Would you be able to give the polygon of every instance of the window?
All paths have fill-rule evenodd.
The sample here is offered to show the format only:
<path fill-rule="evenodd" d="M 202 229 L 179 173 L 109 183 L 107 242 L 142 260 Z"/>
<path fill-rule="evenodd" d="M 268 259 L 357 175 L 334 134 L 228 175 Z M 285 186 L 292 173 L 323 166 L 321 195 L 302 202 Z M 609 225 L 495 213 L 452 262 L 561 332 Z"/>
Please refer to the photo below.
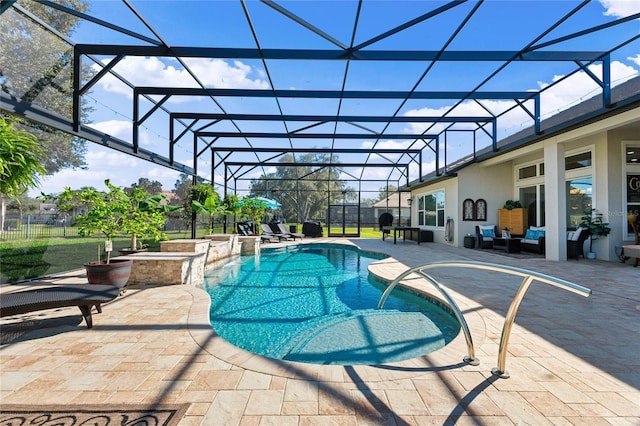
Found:
<path fill-rule="evenodd" d="M 636 143 L 632 144 L 628 144 L 624 147 L 626 160 L 625 163 L 626 179 L 625 183 L 626 203 L 626 208 L 627 216 L 631 215 L 640 216 L 640 144 Z M 632 240 L 633 231 L 630 224 L 627 221 L 627 235 L 625 239 Z"/>
<path fill-rule="evenodd" d="M 525 164 L 516 167 L 516 197 L 527 210 L 527 224 L 531 226 L 545 226 L 544 195 L 544 163 L 540 162 Z"/>
<path fill-rule="evenodd" d="M 571 229 L 576 229 L 579 225 L 586 211 L 595 207 L 594 192 L 593 188 L 594 184 L 593 173 L 593 149 L 586 150 L 588 151 L 570 152 L 565 156 L 566 184 L 566 213 L 567 227 Z"/>
<path fill-rule="evenodd" d="M 445 227 L 445 194 L 443 190 L 436 192 L 424 195 L 418 197 L 418 225 L 422 226 Z"/>
<path fill-rule="evenodd" d="M 581 219 L 585 212 L 593 208 L 592 191 L 592 177 L 586 177 L 567 181 L 566 184 L 567 192 L 566 196 L 567 210 L 567 227 L 573 229 L 577 229 L 582 220 Z"/>
<path fill-rule="evenodd" d="M 583 152 L 578 154 L 567 156 L 565 159 L 565 170 L 572 170 L 589 167 L 592 165 L 592 158 L 591 151 Z"/>
<path fill-rule="evenodd" d="M 536 165 L 530 165 L 532 166 L 523 167 L 519 169 L 518 174 L 518 178 L 521 179 L 531 178 L 536 176 L 537 174 Z"/>
<path fill-rule="evenodd" d="M 536 178 L 537 177 L 544 176 L 544 163 L 536 163 L 532 164 L 522 165 L 516 168 L 516 176 L 518 181 L 520 180 Z"/>

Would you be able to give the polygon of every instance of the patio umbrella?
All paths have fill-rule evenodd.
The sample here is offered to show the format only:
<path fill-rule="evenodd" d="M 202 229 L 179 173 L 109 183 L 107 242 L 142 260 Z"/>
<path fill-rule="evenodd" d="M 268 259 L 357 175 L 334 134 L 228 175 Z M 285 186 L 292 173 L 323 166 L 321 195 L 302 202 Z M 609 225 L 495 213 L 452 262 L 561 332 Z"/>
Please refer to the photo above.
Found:
<path fill-rule="evenodd" d="M 270 199 L 263 197 L 253 197 L 249 199 L 251 199 L 261 201 L 265 203 L 268 208 L 277 208 L 282 207 L 280 203 L 272 199 Z M 240 200 L 236 205 L 240 206 L 244 204 L 244 200 Z"/>

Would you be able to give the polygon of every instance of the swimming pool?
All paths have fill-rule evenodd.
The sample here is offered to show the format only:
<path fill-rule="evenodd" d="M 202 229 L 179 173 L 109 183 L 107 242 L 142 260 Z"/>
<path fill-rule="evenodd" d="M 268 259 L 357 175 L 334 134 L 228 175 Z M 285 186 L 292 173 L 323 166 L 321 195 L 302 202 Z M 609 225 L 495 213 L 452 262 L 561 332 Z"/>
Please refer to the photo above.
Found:
<path fill-rule="evenodd" d="M 373 278 L 368 278 L 367 265 L 386 256 L 363 252 L 352 246 L 320 243 L 264 249 L 260 255 L 237 258 L 223 266 L 206 272 L 204 287 L 211 297 L 211 325 L 221 337 L 238 347 L 271 358 L 319 364 L 368 365 L 405 360 L 432 352 L 445 346 L 459 333 L 461 327 L 452 314 L 439 306 L 413 294 L 397 289 L 387 301 L 383 310 L 378 310 L 377 305 L 385 286 Z"/>

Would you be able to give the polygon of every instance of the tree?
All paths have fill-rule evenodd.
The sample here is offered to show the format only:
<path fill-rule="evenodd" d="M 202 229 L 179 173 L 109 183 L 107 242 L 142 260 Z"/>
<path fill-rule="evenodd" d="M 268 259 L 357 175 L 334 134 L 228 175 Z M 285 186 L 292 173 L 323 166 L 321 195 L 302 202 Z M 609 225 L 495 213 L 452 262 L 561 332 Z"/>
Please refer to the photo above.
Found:
<path fill-rule="evenodd" d="M 251 196 L 246 196 L 238 202 L 240 207 L 239 212 L 240 215 L 251 220 L 253 224 L 254 229 L 254 233 L 259 234 L 258 227 L 262 222 L 262 219 L 266 214 L 268 210 L 267 204 L 263 201 Z"/>
<path fill-rule="evenodd" d="M 141 189 L 149 194 L 154 195 L 162 193 L 162 183 L 158 181 L 152 181 L 146 178 L 139 178 L 138 182 L 133 184 L 130 188 L 126 188 L 125 190 L 128 194 L 132 193 L 134 189 L 138 188 Z"/>
<path fill-rule="evenodd" d="M 276 166 L 276 171 L 262 176 L 252 181 L 250 185 L 251 195 L 277 199 L 282 205 L 281 209 L 284 217 L 295 217 L 301 222 L 315 218 L 322 218 L 326 216 L 328 198 L 330 203 L 336 203 L 343 200 L 342 191 L 346 191 L 346 186 L 344 182 L 338 180 L 340 172 L 334 167 L 322 167 L 298 166 L 294 167 L 284 166 Z M 310 153 L 298 157 L 297 161 L 301 163 L 316 164 L 320 165 L 329 163 L 329 154 L 321 153 Z M 292 155 L 284 155 L 280 161 L 284 163 L 295 161 Z M 337 162 L 337 156 L 333 155 L 333 163 Z"/>
<path fill-rule="evenodd" d="M 10 7 L 2 15 L 0 22 L 0 33 L 3 39 L 0 51 L 0 62 L 3 66 L 0 82 L 0 90 L 13 95 L 25 102 L 33 103 L 50 111 L 65 117 L 71 117 L 72 105 L 72 70 L 73 48 L 64 40 L 43 29 L 40 25 Z M 42 164 L 50 175 L 64 168 L 85 167 L 86 142 L 63 132 L 25 119 L 20 119 L 15 127 L 23 130 L 27 129 L 36 135 L 47 155 Z M 47 6 L 34 1 L 20 2 L 21 6 L 64 35 L 70 35 L 78 25 L 80 18 L 64 13 L 57 13 Z M 57 2 L 81 12 L 88 10 L 88 2 L 81 0 L 64 0 Z M 92 110 L 88 105 L 81 105 L 81 118 L 85 119 Z M 87 67 L 83 72 L 83 80 L 90 78 L 92 71 Z"/>
<path fill-rule="evenodd" d="M 379 189 L 379 196 L 378 201 L 381 200 L 385 199 L 391 194 L 398 192 L 398 187 L 394 185 L 387 184 Z"/>
<path fill-rule="evenodd" d="M 175 205 L 184 206 L 189 193 L 189 190 L 192 185 L 192 176 L 185 174 L 180 174 L 174 185 L 174 199 L 170 200 L 170 204 Z"/>
<path fill-rule="evenodd" d="M 5 197 L 9 197 L 17 201 L 19 196 L 23 194 L 29 189 L 35 187 L 39 184 L 39 176 L 46 172 L 42 162 L 46 157 L 39 144 L 36 136 L 28 132 L 14 129 L 12 124 L 0 117 L 0 234 L 4 228 L 5 212 L 6 212 Z"/>

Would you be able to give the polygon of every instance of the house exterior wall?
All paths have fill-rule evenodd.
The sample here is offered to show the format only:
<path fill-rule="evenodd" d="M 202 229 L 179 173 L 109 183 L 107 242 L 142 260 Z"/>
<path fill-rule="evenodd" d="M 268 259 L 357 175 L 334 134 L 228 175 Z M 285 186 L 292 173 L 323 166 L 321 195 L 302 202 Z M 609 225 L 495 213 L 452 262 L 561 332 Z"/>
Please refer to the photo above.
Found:
<path fill-rule="evenodd" d="M 513 170 L 512 161 L 487 167 L 480 164 L 475 164 L 458 172 L 459 190 L 459 197 L 456 203 L 458 210 L 456 221 L 459 231 L 456 240 L 459 246 L 463 245 L 464 236 L 469 233 L 475 236 L 475 225 L 498 225 L 498 209 L 502 208 L 506 200 L 513 199 Z M 475 200 L 481 198 L 487 201 L 487 221 L 463 221 L 462 202 L 468 198 Z"/>
<path fill-rule="evenodd" d="M 627 232 L 624 187 L 626 183 L 624 145 L 629 142 L 640 144 L 640 108 L 635 108 L 617 115 L 593 122 L 476 164 L 472 164 L 458 171 L 456 177 L 412 189 L 412 197 L 440 190 L 445 190 L 445 216 L 454 218 L 455 226 L 454 245 L 463 246 L 464 236 L 468 233 L 475 235 L 475 226 L 479 224 L 498 224 L 498 211 L 508 199 L 517 199 L 515 167 L 526 163 L 543 161 L 545 165 L 545 219 L 549 231 L 547 235 L 547 260 L 566 260 L 566 186 L 565 155 L 579 150 L 592 149 L 592 185 L 593 205 L 612 229 L 608 237 L 594 241 L 593 247 L 600 260 L 618 261 L 614 246 L 630 242 Z M 475 200 L 482 197 L 487 203 L 487 222 L 462 221 L 462 201 L 468 198 Z M 435 242 L 444 242 L 444 228 L 429 228 L 434 231 Z M 412 208 L 412 226 L 417 226 L 417 207 L 415 202 Z"/>
<path fill-rule="evenodd" d="M 483 225 L 498 224 L 498 209 L 503 207 L 505 201 L 513 198 L 513 169 L 511 161 L 489 167 L 484 167 L 479 164 L 474 164 L 458 172 L 458 176 L 436 183 L 415 189 L 412 193 L 414 199 L 422 195 L 440 190 L 445 190 L 445 217 L 454 219 L 454 236 L 451 242 L 445 241 L 445 228 L 431 227 L 421 227 L 434 231 L 434 242 L 447 243 L 459 247 L 463 246 L 465 234 L 471 234 L 475 236 L 475 225 Z M 468 198 L 475 200 L 482 198 L 487 202 L 487 221 L 463 221 L 462 201 Z M 417 226 L 417 203 L 412 204 L 412 226 Z"/>
<path fill-rule="evenodd" d="M 418 202 L 413 202 L 411 208 L 411 220 L 412 226 L 433 231 L 434 237 L 434 242 L 439 243 L 451 244 L 457 246 L 459 231 L 457 228 L 459 221 L 456 219 L 459 214 L 459 209 L 457 201 L 459 197 L 458 192 L 458 178 L 454 177 L 431 185 L 424 186 L 412 191 L 411 195 L 416 201 L 419 196 L 443 190 L 445 194 L 445 219 L 449 217 L 454 219 L 454 237 L 452 241 L 446 241 L 445 236 L 445 227 L 418 226 Z"/>

